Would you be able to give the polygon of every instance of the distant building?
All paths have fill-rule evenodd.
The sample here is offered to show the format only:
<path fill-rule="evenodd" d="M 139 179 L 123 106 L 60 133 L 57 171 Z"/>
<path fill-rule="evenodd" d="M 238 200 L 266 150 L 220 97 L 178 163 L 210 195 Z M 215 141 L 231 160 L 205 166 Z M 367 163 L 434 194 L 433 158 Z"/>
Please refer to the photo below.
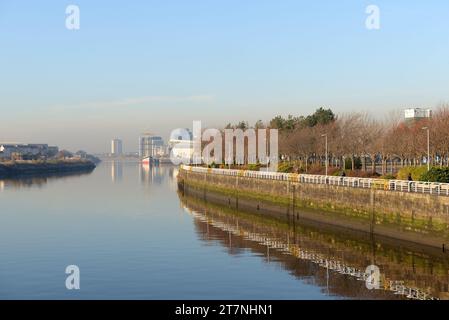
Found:
<path fill-rule="evenodd" d="M 431 118 L 432 114 L 432 113 L 431 109 L 415 108 L 411 108 L 409 109 L 405 109 L 404 112 L 405 122 L 408 124 L 412 124 L 418 121 L 425 119 Z"/>
<path fill-rule="evenodd" d="M 159 157 L 166 155 L 166 148 L 163 141 L 162 137 L 153 135 L 149 133 L 144 133 L 139 139 L 139 155 L 141 158 L 152 157 L 154 158 Z"/>
<path fill-rule="evenodd" d="M 111 142 L 111 154 L 114 156 L 119 156 L 123 154 L 122 145 L 122 140 L 118 139 L 113 139 Z"/>
<path fill-rule="evenodd" d="M 54 157 L 59 153 L 59 148 L 55 146 L 48 146 L 48 144 L 0 144 L 0 158 L 7 159 L 28 159 L 49 158 Z"/>
<path fill-rule="evenodd" d="M 173 131 L 170 137 L 169 143 L 168 143 L 171 155 L 174 159 L 178 159 L 179 161 L 188 162 L 192 159 L 194 148 L 193 135 L 191 131 L 187 128 Z"/>
<path fill-rule="evenodd" d="M 50 157 L 54 157 L 58 154 L 59 150 L 60 149 L 56 146 L 50 146 L 48 147 L 47 156 Z"/>

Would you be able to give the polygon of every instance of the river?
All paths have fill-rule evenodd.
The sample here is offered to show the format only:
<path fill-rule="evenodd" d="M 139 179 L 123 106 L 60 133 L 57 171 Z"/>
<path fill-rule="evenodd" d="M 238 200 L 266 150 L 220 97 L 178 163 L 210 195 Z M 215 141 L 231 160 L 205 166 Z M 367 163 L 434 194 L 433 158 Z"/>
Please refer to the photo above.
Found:
<path fill-rule="evenodd" d="M 239 212 L 218 204 L 210 203 L 199 196 L 183 194 L 177 190 L 176 178 L 177 168 L 172 166 L 145 167 L 133 162 L 103 162 L 90 174 L 23 178 L 19 180 L 0 180 L 0 299 L 351 299 L 424 299 L 448 297 L 449 269 L 449 254 L 431 249 L 331 228 L 311 223 L 277 220 L 246 212 Z M 68 290 L 65 284 L 67 276 L 65 270 L 68 265 L 77 265 L 80 271 L 80 290 Z M 369 265 L 378 267 L 380 273 L 377 289 L 368 289 L 363 273 Z"/>

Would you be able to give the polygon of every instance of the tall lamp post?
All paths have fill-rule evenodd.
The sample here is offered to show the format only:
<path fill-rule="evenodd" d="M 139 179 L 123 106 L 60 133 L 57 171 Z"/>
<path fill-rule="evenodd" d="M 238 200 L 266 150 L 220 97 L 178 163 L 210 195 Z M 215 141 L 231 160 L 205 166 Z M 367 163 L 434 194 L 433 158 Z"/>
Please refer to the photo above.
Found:
<path fill-rule="evenodd" d="M 328 173 L 328 136 L 327 134 L 323 134 L 320 136 L 325 137 L 325 174 L 327 177 Z"/>
<path fill-rule="evenodd" d="M 430 168 L 430 132 L 429 127 L 423 127 L 422 129 L 427 131 L 427 169 L 429 172 Z"/>

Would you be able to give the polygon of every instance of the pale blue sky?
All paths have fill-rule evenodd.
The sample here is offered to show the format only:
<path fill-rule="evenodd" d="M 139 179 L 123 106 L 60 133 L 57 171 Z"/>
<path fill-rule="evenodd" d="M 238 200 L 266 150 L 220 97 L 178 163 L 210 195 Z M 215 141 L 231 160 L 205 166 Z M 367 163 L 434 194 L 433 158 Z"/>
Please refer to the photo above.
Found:
<path fill-rule="evenodd" d="M 449 2 L 445 0 L 419 1 L 340 1 L 258 0 L 98 1 L 40 1 L 0 0 L 0 140 L 24 142 L 46 142 L 74 150 L 82 148 L 92 152 L 109 151 L 110 139 L 117 136 L 123 139 L 125 152 L 137 150 L 137 138 L 140 132 L 147 129 L 167 137 L 172 128 L 190 126 L 193 119 L 202 120 L 206 126 L 220 126 L 243 119 L 253 122 L 258 119 L 267 120 L 278 114 L 306 114 L 321 106 L 329 106 L 337 112 L 364 110 L 381 113 L 410 106 L 434 106 L 449 101 Z M 81 30 L 71 32 L 65 28 L 65 7 L 70 4 L 78 4 L 81 11 Z M 378 5 L 381 13 L 381 30 L 365 29 L 366 7 L 370 4 Z"/>

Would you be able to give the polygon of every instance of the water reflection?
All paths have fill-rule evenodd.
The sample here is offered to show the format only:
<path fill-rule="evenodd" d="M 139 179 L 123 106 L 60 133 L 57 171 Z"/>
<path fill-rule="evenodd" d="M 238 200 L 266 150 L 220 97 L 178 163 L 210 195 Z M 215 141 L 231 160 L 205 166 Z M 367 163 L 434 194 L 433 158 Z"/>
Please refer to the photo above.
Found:
<path fill-rule="evenodd" d="M 152 186 L 156 187 L 164 184 L 168 184 L 170 188 L 175 192 L 177 188 L 176 177 L 178 171 L 177 167 L 169 164 L 156 165 L 150 164 L 141 164 L 139 167 L 139 171 L 140 179 L 143 184 L 147 186 Z"/>
<path fill-rule="evenodd" d="M 86 176 L 91 174 L 93 170 L 88 170 L 90 171 L 76 172 L 47 173 L 43 174 L 33 174 L 25 175 L 13 178 L 1 179 L 0 182 L 0 192 L 10 189 L 15 189 L 35 187 L 39 188 L 44 186 L 52 181 L 57 180 L 65 180 L 78 177 Z"/>
<path fill-rule="evenodd" d="M 208 203 L 199 198 L 194 193 L 177 194 L 176 167 L 168 165 L 146 167 L 135 161 L 125 161 L 121 163 L 103 162 L 91 174 L 45 177 L 31 177 L 13 180 L 0 180 L 0 201 L 1 205 L 0 226 L 0 298 L 71 299 L 74 293 L 66 290 L 62 276 L 66 265 L 75 263 L 81 265 L 84 271 L 84 289 L 77 292 L 77 298 L 148 299 L 284 299 L 374 298 L 406 299 L 408 295 L 418 298 L 447 297 L 448 267 L 447 254 L 372 238 L 368 236 L 306 223 L 300 220 L 279 220 L 263 217 L 253 212 L 237 211 L 225 204 L 216 204 L 211 196 L 207 195 Z M 361 274 L 370 263 L 379 266 L 382 273 L 383 290 L 367 290 Z"/>
<path fill-rule="evenodd" d="M 151 164 L 141 164 L 140 168 L 140 172 L 141 182 L 142 182 L 146 184 L 154 184 L 161 185 L 163 180 L 164 175 L 161 171 L 161 170 L 160 166 L 156 166 Z"/>
<path fill-rule="evenodd" d="M 203 194 L 189 191 L 189 195 L 179 193 L 183 207 L 194 217 L 196 230 L 200 238 L 207 243 L 218 243 L 227 249 L 229 254 L 237 255 L 248 249 L 264 258 L 266 262 L 279 264 L 286 271 L 307 282 L 320 286 L 324 294 L 360 299 L 448 299 L 449 269 L 449 256 L 439 251 L 407 244 L 392 242 L 385 239 L 375 239 L 367 235 L 334 228 L 304 221 L 299 222 L 295 219 L 278 219 L 263 217 L 258 213 L 238 211 L 226 205 L 204 201 Z M 378 265 L 381 273 L 379 290 L 367 290 L 365 269 L 370 265 Z"/>
<path fill-rule="evenodd" d="M 122 180 L 123 176 L 123 163 L 120 161 L 113 161 L 111 164 L 111 176 L 112 182 L 118 182 Z"/>

